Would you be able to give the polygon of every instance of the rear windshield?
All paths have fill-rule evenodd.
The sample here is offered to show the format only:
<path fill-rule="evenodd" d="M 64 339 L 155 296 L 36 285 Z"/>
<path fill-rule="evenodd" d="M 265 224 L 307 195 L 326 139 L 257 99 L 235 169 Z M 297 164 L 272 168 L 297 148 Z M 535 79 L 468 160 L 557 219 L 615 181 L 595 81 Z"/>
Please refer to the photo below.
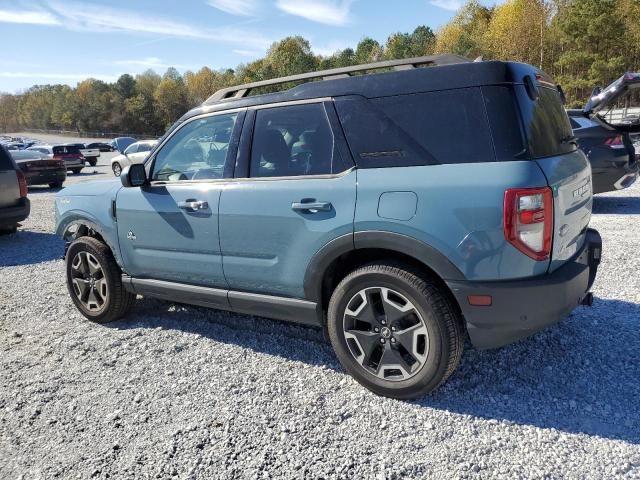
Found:
<path fill-rule="evenodd" d="M 524 85 L 516 85 L 515 89 L 519 104 L 528 148 L 529 157 L 536 158 L 565 154 L 574 151 L 577 147 L 569 141 L 573 138 L 572 128 L 561 101 L 558 91 L 554 89 L 543 87 L 539 88 L 539 97 L 536 101 L 532 101 L 526 91 Z"/>
<path fill-rule="evenodd" d="M 4 146 L 0 145 L 0 171 L 12 170 L 14 169 L 13 164 L 10 157 L 8 152 L 7 151 Z"/>
<path fill-rule="evenodd" d="M 66 145 L 64 146 L 57 146 L 53 147 L 53 153 L 56 155 L 69 154 L 80 154 L 80 149 L 76 146 Z"/>

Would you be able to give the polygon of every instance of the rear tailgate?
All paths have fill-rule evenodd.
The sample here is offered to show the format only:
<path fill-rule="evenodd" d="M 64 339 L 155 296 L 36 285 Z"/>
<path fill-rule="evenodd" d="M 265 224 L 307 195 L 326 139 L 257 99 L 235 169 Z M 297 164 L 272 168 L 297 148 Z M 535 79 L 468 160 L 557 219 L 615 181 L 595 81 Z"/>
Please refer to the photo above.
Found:
<path fill-rule="evenodd" d="M 587 227 L 591 218 L 592 202 L 591 167 L 586 157 L 580 149 L 575 152 L 536 160 L 538 164 L 545 174 L 554 196 L 554 232 L 550 271 L 554 271 L 567 261 L 572 258 L 583 244 Z"/>
<path fill-rule="evenodd" d="M 81 154 L 86 158 L 99 157 L 100 155 L 100 150 L 96 148 L 90 148 L 92 149 L 84 148 L 80 150 Z"/>

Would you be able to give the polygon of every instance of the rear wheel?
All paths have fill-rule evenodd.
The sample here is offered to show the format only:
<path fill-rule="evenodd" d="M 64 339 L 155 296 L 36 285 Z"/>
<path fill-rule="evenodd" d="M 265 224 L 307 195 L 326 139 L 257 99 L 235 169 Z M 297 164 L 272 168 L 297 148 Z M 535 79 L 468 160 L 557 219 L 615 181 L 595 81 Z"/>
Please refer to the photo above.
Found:
<path fill-rule="evenodd" d="M 79 174 L 82 170 L 82 168 L 75 168 L 77 169 L 72 169 L 73 174 Z"/>
<path fill-rule="evenodd" d="M 63 182 L 61 181 L 57 181 L 59 182 L 55 182 L 49 183 L 49 187 L 52 188 L 61 188 L 63 186 Z"/>
<path fill-rule="evenodd" d="M 460 315 L 450 299 L 436 283 L 404 266 L 380 263 L 369 265 L 355 270 L 344 278 L 333 292 L 328 309 L 328 332 L 333 347 L 343 367 L 360 383 L 377 394 L 402 399 L 414 398 L 433 391 L 446 381 L 459 363 L 463 347 L 462 321 Z"/>
<path fill-rule="evenodd" d="M 88 161 L 89 165 L 92 166 L 96 166 L 97 164 L 97 159 L 95 158 L 89 158 Z"/>
<path fill-rule="evenodd" d="M 115 176 L 119 177 L 120 176 L 122 172 L 122 168 L 120 164 L 118 162 L 114 162 L 112 165 L 112 169 Z"/>
<path fill-rule="evenodd" d="M 97 239 L 90 237 L 81 237 L 71 244 L 67 253 L 66 262 L 67 287 L 72 300 L 78 309 L 87 319 L 99 323 L 106 323 L 119 319 L 129 311 L 135 302 L 135 295 L 125 290 L 121 280 L 121 272 L 114 259 L 108 247 Z"/>

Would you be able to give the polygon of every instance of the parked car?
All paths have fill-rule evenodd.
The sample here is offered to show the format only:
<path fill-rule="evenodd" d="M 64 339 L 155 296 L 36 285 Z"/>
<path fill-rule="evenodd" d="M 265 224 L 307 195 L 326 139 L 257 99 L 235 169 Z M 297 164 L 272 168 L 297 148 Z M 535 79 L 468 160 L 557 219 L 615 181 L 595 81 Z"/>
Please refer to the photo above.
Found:
<path fill-rule="evenodd" d="M 28 185 L 40 185 L 47 184 L 53 188 L 61 188 L 66 178 L 66 173 L 67 169 L 64 160 L 51 158 L 38 152 L 25 150 L 26 151 L 11 151 L 10 153 L 19 169 L 24 173 Z"/>
<path fill-rule="evenodd" d="M 27 148 L 26 150 L 29 151 L 34 151 L 39 153 L 47 157 L 48 158 L 52 159 L 54 155 L 53 152 L 53 146 L 49 145 L 35 145 L 37 146 L 32 146 Z"/>
<path fill-rule="evenodd" d="M 97 149 L 101 152 L 110 152 L 114 151 L 114 148 L 110 144 L 102 142 L 95 142 L 93 143 L 85 144 L 85 148 L 90 149 Z"/>
<path fill-rule="evenodd" d="M 88 162 L 90 166 L 95 166 L 100 156 L 100 150 L 97 148 L 88 148 L 82 143 L 73 143 L 68 145 L 77 147 L 84 158 Z"/>
<path fill-rule="evenodd" d="M 79 174 L 85 166 L 85 159 L 76 145 L 54 145 L 52 149 L 54 159 L 59 159 L 64 160 L 67 170 L 71 170 L 75 174 Z"/>
<path fill-rule="evenodd" d="M 123 154 L 117 156 L 111 159 L 112 170 L 115 176 L 120 176 L 123 168 L 133 163 L 143 163 L 146 158 L 155 145 L 158 143 L 157 140 L 148 140 L 146 141 L 141 141 L 133 143 L 127 147 Z"/>
<path fill-rule="evenodd" d="M 130 137 L 117 137 L 112 141 L 112 145 L 114 149 L 122 154 L 129 146 L 138 141 L 134 138 Z"/>
<path fill-rule="evenodd" d="M 640 74 L 627 73 L 604 90 L 592 96 L 583 109 L 573 110 L 568 110 L 574 134 L 580 147 L 586 154 L 592 166 L 594 194 L 628 188 L 638 179 L 640 164 L 636 156 L 636 151 L 630 135 L 634 133 L 640 133 L 640 123 L 632 121 L 631 117 L 626 117 L 615 123 L 606 120 L 606 116 L 601 114 L 614 107 L 619 99 L 640 87 Z"/>
<path fill-rule="evenodd" d="M 28 191 L 27 182 L 25 176 L 22 172 L 16 165 L 11 155 L 3 145 L 0 145 L 0 231 L 5 232 L 15 232 L 19 223 L 26 219 L 30 213 L 30 203 L 28 197 Z"/>
<path fill-rule="evenodd" d="M 467 62 L 458 56 L 444 55 L 342 68 L 231 87 L 217 92 L 201 106 L 188 112 L 168 132 L 144 163 L 125 167 L 119 181 L 86 183 L 68 187 L 56 196 L 57 233 L 67 240 L 66 267 L 68 291 L 79 312 L 94 322 L 107 322 L 125 316 L 138 294 L 324 327 L 340 362 L 361 384 L 381 395 L 409 399 L 436 389 L 458 367 L 467 331 L 474 346 L 490 349 L 514 342 L 558 321 L 580 304 L 589 304 L 601 252 L 600 234 L 588 227 L 592 208 L 591 169 L 584 153 L 568 140 L 573 134 L 554 81 L 532 66 L 508 62 Z M 284 88 L 292 81 L 307 82 L 290 89 L 264 95 L 247 95 L 257 87 Z M 383 68 L 397 71 L 366 75 L 362 71 Z"/>

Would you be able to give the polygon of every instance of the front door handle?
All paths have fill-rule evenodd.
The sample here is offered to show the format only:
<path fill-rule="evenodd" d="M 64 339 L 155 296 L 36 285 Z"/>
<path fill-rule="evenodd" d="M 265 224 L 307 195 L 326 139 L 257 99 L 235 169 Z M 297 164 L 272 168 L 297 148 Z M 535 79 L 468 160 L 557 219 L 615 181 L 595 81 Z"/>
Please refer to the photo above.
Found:
<path fill-rule="evenodd" d="M 321 201 L 316 201 L 315 200 L 311 201 L 294 202 L 291 206 L 292 210 L 311 213 L 315 213 L 323 211 L 325 212 L 331 210 L 332 206 L 331 202 Z"/>
<path fill-rule="evenodd" d="M 188 210 L 202 210 L 210 208 L 207 201 L 190 200 L 179 202 L 177 204 L 178 208 Z"/>

